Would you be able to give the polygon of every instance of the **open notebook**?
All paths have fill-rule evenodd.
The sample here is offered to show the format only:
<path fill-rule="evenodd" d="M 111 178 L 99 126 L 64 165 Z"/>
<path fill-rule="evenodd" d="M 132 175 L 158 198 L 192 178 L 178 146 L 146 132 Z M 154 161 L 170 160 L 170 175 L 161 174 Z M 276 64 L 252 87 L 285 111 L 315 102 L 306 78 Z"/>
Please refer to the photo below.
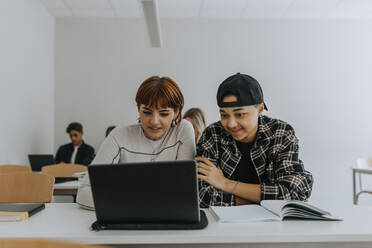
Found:
<path fill-rule="evenodd" d="M 294 218 L 299 219 L 324 220 L 343 220 L 334 216 L 328 212 L 305 202 L 293 200 L 262 200 L 259 205 L 246 205 L 227 207 L 211 206 L 210 209 L 211 214 L 220 222 L 236 222 L 234 223 L 243 222 L 270 221 L 277 221 Z"/>

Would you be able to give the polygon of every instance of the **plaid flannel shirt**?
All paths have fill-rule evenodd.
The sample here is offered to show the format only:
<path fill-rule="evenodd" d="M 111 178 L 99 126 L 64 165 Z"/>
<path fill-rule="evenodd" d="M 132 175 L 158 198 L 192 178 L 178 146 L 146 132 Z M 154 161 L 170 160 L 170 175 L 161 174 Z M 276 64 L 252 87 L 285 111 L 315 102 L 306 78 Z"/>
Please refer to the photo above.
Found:
<path fill-rule="evenodd" d="M 298 152 L 299 148 L 298 144 L 298 140 L 292 127 L 283 121 L 265 116 L 260 116 L 258 121 L 259 123 L 257 135 L 251 151 L 251 158 L 257 172 L 261 187 L 261 200 L 273 199 L 288 200 L 305 200 L 310 196 L 312 188 L 313 180 L 312 174 L 304 169 L 303 162 L 299 159 Z M 207 127 L 203 133 L 197 145 L 197 155 L 208 159 L 223 171 L 225 177 L 231 179 L 234 172 L 242 156 L 232 136 L 227 133 L 219 121 Z M 207 207 L 211 205 L 218 206 L 231 206 L 235 204 L 234 195 L 220 190 L 199 179 L 199 199 L 201 207 Z"/>

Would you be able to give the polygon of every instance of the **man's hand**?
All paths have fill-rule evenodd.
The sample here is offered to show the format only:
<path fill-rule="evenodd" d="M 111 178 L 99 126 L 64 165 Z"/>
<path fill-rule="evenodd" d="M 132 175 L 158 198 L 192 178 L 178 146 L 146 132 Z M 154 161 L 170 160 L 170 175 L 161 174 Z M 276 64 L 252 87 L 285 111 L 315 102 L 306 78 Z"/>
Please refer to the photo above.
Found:
<path fill-rule="evenodd" d="M 222 170 L 216 167 L 211 161 L 206 158 L 202 157 L 197 157 L 195 158 L 198 162 L 198 178 L 219 189 L 225 191 L 225 187 L 228 180 L 224 176 Z"/>

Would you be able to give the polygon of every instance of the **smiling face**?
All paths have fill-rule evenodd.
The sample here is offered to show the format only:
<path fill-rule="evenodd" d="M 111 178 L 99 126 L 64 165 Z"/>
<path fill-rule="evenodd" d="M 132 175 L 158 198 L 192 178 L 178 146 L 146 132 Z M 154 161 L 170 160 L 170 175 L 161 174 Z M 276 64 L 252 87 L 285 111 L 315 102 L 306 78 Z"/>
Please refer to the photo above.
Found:
<path fill-rule="evenodd" d="M 220 108 L 221 124 L 225 129 L 235 140 L 246 143 L 253 142 L 256 136 L 258 128 L 258 118 L 261 114 L 263 112 L 264 106 L 262 103 L 257 105 L 243 106 L 236 107 Z M 237 97 L 233 95 L 228 95 L 223 98 L 223 102 L 237 102 Z"/>
<path fill-rule="evenodd" d="M 139 110 L 140 122 L 144 131 L 146 137 L 152 140 L 157 140 L 163 138 L 171 126 L 173 121 L 177 116 L 178 112 L 175 112 L 173 108 L 161 108 L 163 107 L 152 108 L 141 103 Z"/>

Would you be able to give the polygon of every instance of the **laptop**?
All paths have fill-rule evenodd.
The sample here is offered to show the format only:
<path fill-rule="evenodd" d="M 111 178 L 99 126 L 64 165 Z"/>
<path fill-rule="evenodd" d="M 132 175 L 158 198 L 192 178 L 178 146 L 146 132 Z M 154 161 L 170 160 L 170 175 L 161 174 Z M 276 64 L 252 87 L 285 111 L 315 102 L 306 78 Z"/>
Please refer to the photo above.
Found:
<path fill-rule="evenodd" d="M 196 161 L 192 160 L 173 161 L 130 163 L 115 165 L 90 165 L 88 168 L 96 214 L 97 221 L 92 224 L 92 230 L 99 230 L 110 229 L 143 230 L 188 229 L 201 229 L 207 226 L 208 222 L 204 212 L 199 209 L 198 187 L 197 174 L 197 166 Z"/>
<path fill-rule="evenodd" d="M 41 168 L 46 165 L 50 165 L 55 164 L 54 156 L 51 154 L 29 154 L 28 156 L 32 170 L 33 171 L 41 171 Z"/>

